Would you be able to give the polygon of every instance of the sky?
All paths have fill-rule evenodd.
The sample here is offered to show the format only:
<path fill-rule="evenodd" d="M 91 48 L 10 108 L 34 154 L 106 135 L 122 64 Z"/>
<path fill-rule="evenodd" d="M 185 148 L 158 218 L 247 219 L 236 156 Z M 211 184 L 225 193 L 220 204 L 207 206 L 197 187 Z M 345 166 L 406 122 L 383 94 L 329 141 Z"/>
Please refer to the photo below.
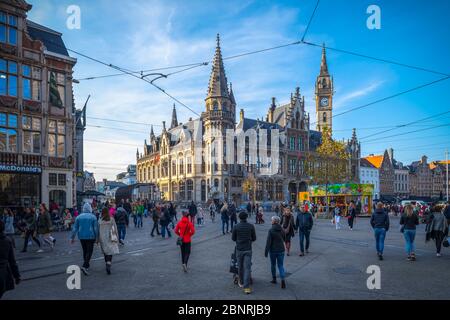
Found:
<path fill-rule="evenodd" d="M 33 6 L 27 18 L 63 33 L 63 40 L 68 48 L 113 65 L 135 71 L 201 62 L 212 60 L 216 43 L 216 33 L 220 34 L 223 57 L 285 44 L 300 40 L 316 4 L 316 0 L 278 1 L 253 0 L 207 1 L 203 0 L 179 1 L 119 1 L 28 0 Z M 356 0 L 321 0 L 304 41 L 402 63 L 450 75 L 450 25 L 448 21 L 450 1 Z M 74 86 L 76 108 L 82 108 L 89 94 L 88 117 L 84 150 L 85 169 L 94 173 L 97 181 L 104 178 L 113 179 L 130 164 L 136 163 L 136 150 L 143 152 L 144 139 L 149 140 L 150 125 L 154 123 L 156 135 L 162 130 L 162 120 L 169 124 L 174 101 L 145 82 L 127 75 L 82 81 Z M 401 125 L 450 111 L 450 79 L 333 118 L 333 134 L 336 139 L 349 139 L 355 127 L 362 146 L 362 156 L 381 153 L 387 148 L 393 148 L 396 160 L 408 164 L 426 154 L 430 160 L 444 160 L 446 148 L 450 149 L 450 112 L 414 125 L 369 137 L 389 127 Z M 305 108 L 315 122 L 314 84 L 320 69 L 321 48 L 302 44 L 224 61 L 228 81 L 232 82 L 238 110 L 244 108 L 246 118 L 265 118 L 273 96 L 279 103 L 287 102 L 297 86 L 305 97 Z M 333 77 L 335 89 L 333 111 L 335 115 L 439 79 L 446 76 L 347 54 L 339 51 L 327 50 L 328 69 Z M 204 110 L 211 65 L 196 68 L 158 80 L 157 84 L 199 114 Z M 76 79 L 113 74 L 118 71 L 72 53 L 78 60 L 73 73 Z M 71 5 L 78 5 L 81 11 L 81 29 L 69 29 L 66 23 L 69 16 L 66 9 Z M 381 11 L 381 29 L 371 30 L 367 26 L 369 5 L 378 5 Z M 177 103 L 178 121 L 185 122 L 195 114 Z"/>

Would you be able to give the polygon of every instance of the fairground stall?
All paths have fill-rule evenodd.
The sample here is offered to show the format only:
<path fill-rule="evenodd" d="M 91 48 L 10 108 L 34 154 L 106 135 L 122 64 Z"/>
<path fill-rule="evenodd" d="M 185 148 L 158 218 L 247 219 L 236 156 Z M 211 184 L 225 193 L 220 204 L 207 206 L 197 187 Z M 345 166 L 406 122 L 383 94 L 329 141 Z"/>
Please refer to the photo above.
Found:
<path fill-rule="evenodd" d="M 359 214 L 363 215 L 372 213 L 373 206 L 374 186 L 373 184 L 367 184 L 348 183 L 344 184 L 330 184 L 327 189 L 325 185 L 314 185 L 309 187 L 309 201 L 317 206 L 322 213 L 326 205 L 328 197 L 328 204 L 335 206 L 340 206 L 346 214 L 350 202 L 352 201 L 356 204 Z"/>

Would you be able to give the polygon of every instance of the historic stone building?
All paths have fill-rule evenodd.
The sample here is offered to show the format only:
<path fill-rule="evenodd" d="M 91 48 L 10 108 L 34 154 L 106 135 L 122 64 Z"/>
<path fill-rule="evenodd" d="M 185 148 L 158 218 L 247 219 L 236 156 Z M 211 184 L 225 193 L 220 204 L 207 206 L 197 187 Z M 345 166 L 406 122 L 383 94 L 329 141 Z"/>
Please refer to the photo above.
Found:
<path fill-rule="evenodd" d="M 165 200 L 206 202 L 215 195 L 220 194 L 222 198 L 240 203 L 252 199 L 258 201 L 296 201 L 298 192 L 306 190 L 313 177 L 308 176 L 305 170 L 305 162 L 321 143 L 322 132 L 325 127 L 332 129 L 332 108 L 333 82 L 328 72 L 325 49 L 323 49 L 320 71 L 316 84 L 317 131 L 310 130 L 310 117 L 305 111 L 305 100 L 297 87 L 287 104 L 277 104 L 276 97 L 272 99 L 265 119 L 246 119 L 244 110 L 240 109 L 238 122 L 236 124 L 236 102 L 231 84 L 228 83 L 223 63 L 219 37 L 218 38 L 205 104 L 205 109 L 200 118 L 182 124 L 178 122 L 175 106 L 172 111 L 172 120 L 169 128 L 164 121 L 161 135 L 157 136 L 151 128 L 149 144 L 145 141 L 143 155 L 137 151 L 137 182 L 156 183 Z M 347 150 L 350 155 L 347 177 L 349 181 L 359 182 L 360 146 L 355 131 L 351 139 L 347 141 Z M 230 150 L 234 150 L 235 161 L 217 161 L 218 158 L 227 159 L 226 130 L 234 130 L 237 136 Z M 243 192 L 243 183 L 251 181 L 251 192 Z M 223 151 L 214 147 L 214 143 L 222 140 Z M 268 132 L 266 144 L 259 133 Z M 277 153 L 273 151 L 272 143 L 277 143 L 279 148 Z M 249 136 L 249 131 L 257 134 L 256 141 Z M 237 161 L 240 151 L 243 155 L 244 161 Z M 236 143 L 243 134 L 243 144 Z M 264 147 L 270 151 L 265 153 L 260 150 Z M 251 151 L 255 148 L 260 151 L 255 154 Z M 279 134 L 274 134 L 277 129 Z"/>
<path fill-rule="evenodd" d="M 395 180 L 395 172 L 393 156 L 393 149 L 385 150 L 384 155 L 371 155 L 364 158 L 379 170 L 380 196 L 380 200 L 395 201 L 394 195 L 394 190 L 395 190 L 394 184 Z"/>
<path fill-rule="evenodd" d="M 24 0 L 0 1 L 0 207 L 6 206 L 11 207 L 37 206 L 41 202 L 48 203 L 53 200 L 62 207 L 72 207 L 75 201 L 74 150 L 74 106 L 72 86 L 72 70 L 77 60 L 70 57 L 62 39 L 61 33 L 35 23 L 27 19 L 27 12 L 33 7 Z"/>
<path fill-rule="evenodd" d="M 423 156 L 420 161 L 416 161 L 412 163 L 409 167 L 410 173 L 410 189 L 411 197 L 422 198 L 426 200 L 431 200 L 433 193 L 433 174 L 429 164 L 427 156 Z"/>

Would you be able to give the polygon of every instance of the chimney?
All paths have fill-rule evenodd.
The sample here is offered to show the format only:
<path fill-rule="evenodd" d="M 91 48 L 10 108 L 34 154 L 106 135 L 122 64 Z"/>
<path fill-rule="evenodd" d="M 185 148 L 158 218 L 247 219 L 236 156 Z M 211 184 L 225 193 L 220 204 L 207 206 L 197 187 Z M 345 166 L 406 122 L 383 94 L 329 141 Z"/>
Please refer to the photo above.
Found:
<path fill-rule="evenodd" d="M 244 119 L 244 109 L 241 109 L 240 112 L 240 121 L 242 122 Z"/>

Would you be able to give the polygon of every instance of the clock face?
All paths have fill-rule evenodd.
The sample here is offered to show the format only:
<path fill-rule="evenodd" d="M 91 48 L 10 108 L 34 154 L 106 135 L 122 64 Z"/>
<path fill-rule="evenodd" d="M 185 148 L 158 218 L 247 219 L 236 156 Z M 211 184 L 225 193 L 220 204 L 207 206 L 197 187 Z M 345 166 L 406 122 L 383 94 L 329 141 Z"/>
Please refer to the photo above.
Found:
<path fill-rule="evenodd" d="M 320 103 L 322 107 L 324 107 L 328 106 L 329 101 L 327 97 L 324 97 L 320 99 Z"/>

